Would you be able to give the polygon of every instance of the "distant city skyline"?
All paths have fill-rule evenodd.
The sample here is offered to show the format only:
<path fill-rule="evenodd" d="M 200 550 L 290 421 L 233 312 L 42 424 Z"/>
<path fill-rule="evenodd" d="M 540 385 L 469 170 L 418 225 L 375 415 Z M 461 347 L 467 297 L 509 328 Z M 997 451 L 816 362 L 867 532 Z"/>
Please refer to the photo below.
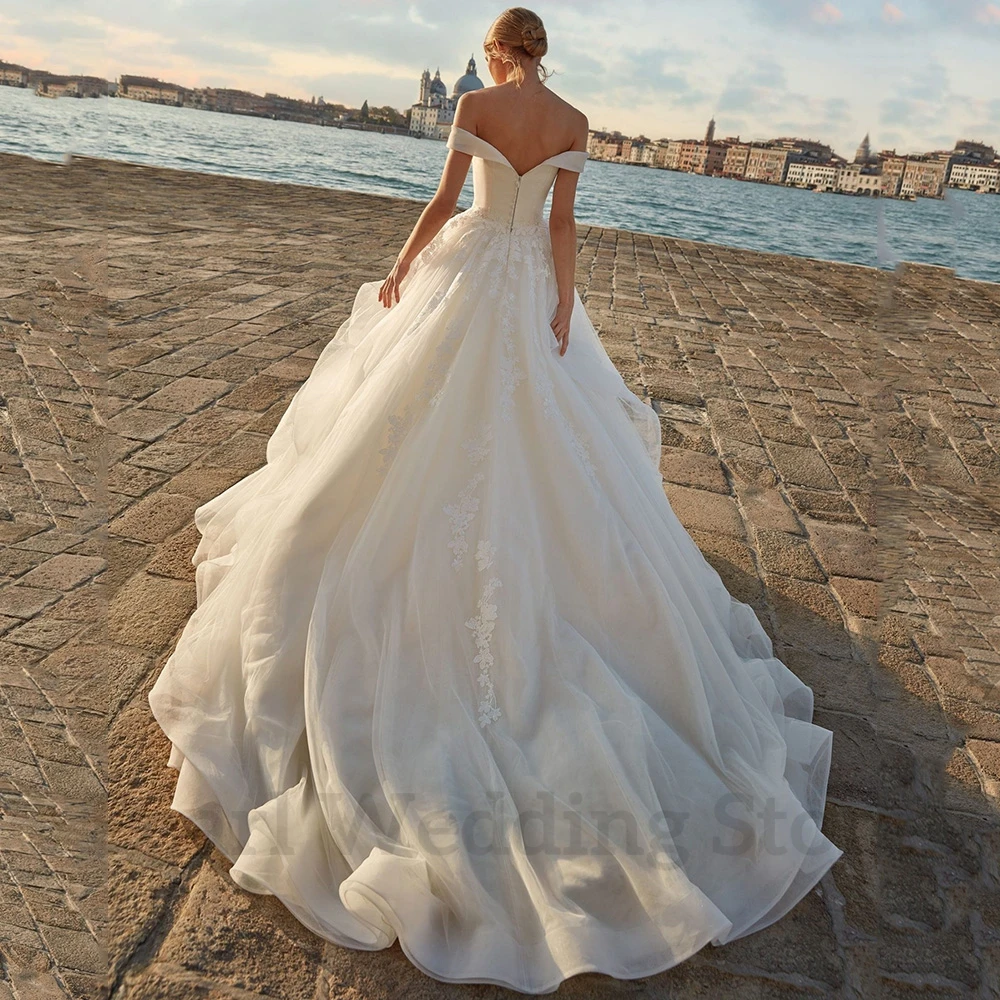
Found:
<path fill-rule="evenodd" d="M 875 147 L 910 152 L 949 147 L 957 136 L 994 142 L 1000 131 L 1000 0 L 898 0 L 894 4 L 855 0 L 703 0 L 699 3 L 621 0 L 612 7 L 589 0 L 532 4 L 545 21 L 551 38 L 547 65 L 557 71 L 549 85 L 588 114 L 591 126 L 656 137 L 700 136 L 710 115 L 718 121 L 718 134 L 753 139 L 784 134 L 820 138 L 848 156 L 867 132 Z M 449 91 L 472 53 L 482 66 L 482 36 L 502 4 L 451 0 L 361 0 L 347 7 L 293 0 L 278 5 L 256 0 L 182 0 L 149 9 L 117 0 L 85 0 L 70 7 L 61 0 L 38 0 L 31 8 L 0 0 L 1 58 L 56 73 L 91 73 L 113 79 L 123 72 L 155 76 L 187 86 L 224 86 L 348 104 L 407 108 L 415 101 L 422 69 L 439 67 Z"/>

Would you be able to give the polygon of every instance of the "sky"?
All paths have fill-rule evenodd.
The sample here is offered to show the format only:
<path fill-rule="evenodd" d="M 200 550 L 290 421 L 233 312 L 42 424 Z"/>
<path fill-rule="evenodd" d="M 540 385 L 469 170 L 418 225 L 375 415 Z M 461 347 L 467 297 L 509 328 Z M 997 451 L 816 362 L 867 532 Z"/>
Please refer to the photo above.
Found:
<path fill-rule="evenodd" d="M 702 136 L 710 116 L 717 119 L 717 135 L 757 139 L 788 135 L 825 141 L 849 159 L 866 131 L 876 149 L 893 148 L 902 153 L 951 148 L 958 138 L 980 139 L 1000 148 L 1000 0 L 576 0 L 540 0 L 532 7 L 545 21 L 549 38 L 550 87 L 585 112 L 592 127 L 669 139 Z M 449 90 L 473 54 L 485 83 L 490 83 L 482 55 L 482 37 L 503 6 L 476 0 L 161 0 L 149 5 L 129 0 L 0 0 L 0 59 L 54 72 L 89 73 L 114 79 L 123 73 L 155 76 L 188 86 L 223 86 L 359 105 L 407 107 L 416 100 L 421 70 L 439 68 Z"/>

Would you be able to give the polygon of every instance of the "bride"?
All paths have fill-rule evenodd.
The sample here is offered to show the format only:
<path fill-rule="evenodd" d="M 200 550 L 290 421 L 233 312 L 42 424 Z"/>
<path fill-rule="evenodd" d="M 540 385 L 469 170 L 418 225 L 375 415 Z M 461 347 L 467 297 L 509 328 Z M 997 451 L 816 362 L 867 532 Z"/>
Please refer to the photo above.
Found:
<path fill-rule="evenodd" d="M 587 120 L 545 86 L 546 31 L 535 13 L 512 7 L 491 25 L 484 44 L 495 86 L 460 98 L 441 181 L 385 282 L 361 285 L 350 315 L 325 348 L 268 442 L 265 465 L 197 509 L 196 608 L 147 699 L 172 746 L 168 764 L 179 771 L 172 806 L 200 827 L 231 862 L 230 876 L 247 891 L 275 895 L 303 924 L 330 942 L 361 950 L 399 944 L 414 965 L 438 980 L 497 983 L 525 993 L 548 993 L 573 974 L 593 970 L 623 979 L 647 976 L 773 923 L 805 896 L 843 852 L 821 833 L 833 733 L 812 723 L 812 691 L 779 660 L 753 609 L 733 598 L 674 514 L 662 489 L 659 418 L 625 384 L 604 350 L 574 288 L 574 196 L 586 158 Z M 470 210 L 451 215 L 471 164 L 476 195 Z"/>

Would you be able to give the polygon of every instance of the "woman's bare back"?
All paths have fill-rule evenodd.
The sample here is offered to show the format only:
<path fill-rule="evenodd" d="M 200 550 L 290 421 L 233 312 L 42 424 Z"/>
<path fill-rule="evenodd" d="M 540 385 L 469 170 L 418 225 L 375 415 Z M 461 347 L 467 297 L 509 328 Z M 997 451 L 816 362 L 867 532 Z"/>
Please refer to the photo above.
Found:
<path fill-rule="evenodd" d="M 587 120 L 585 115 L 541 84 L 519 88 L 509 83 L 466 94 L 460 99 L 454 124 L 473 132 L 500 151 L 520 175 L 550 157 L 569 149 L 586 149 Z"/>

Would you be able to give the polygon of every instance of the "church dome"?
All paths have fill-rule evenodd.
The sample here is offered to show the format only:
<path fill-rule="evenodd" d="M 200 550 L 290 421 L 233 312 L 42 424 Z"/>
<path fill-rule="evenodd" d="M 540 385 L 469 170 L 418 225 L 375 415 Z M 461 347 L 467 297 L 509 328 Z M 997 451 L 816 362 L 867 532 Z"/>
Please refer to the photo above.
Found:
<path fill-rule="evenodd" d="M 447 89 L 440 77 L 440 72 L 438 69 L 430 85 L 430 93 L 433 95 L 438 95 L 442 97 L 447 97 Z"/>
<path fill-rule="evenodd" d="M 476 73 L 476 67 L 474 58 L 470 58 L 466 68 L 465 74 L 456 81 L 453 91 L 453 97 L 458 97 L 467 92 L 476 90 L 483 89 L 484 85 Z"/>

